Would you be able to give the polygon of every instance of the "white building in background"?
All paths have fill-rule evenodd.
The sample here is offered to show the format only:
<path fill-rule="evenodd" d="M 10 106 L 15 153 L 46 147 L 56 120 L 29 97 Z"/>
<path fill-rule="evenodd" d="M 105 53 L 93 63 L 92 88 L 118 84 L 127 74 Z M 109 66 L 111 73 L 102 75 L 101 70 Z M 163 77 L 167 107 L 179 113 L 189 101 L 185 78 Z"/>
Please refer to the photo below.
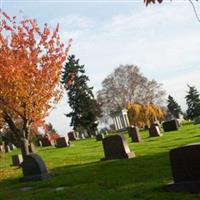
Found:
<path fill-rule="evenodd" d="M 111 116 L 113 120 L 115 127 L 116 130 L 121 130 L 125 129 L 130 126 L 130 124 L 128 116 L 128 110 L 126 109 L 122 109 L 124 110 L 118 111 L 111 113 Z"/>

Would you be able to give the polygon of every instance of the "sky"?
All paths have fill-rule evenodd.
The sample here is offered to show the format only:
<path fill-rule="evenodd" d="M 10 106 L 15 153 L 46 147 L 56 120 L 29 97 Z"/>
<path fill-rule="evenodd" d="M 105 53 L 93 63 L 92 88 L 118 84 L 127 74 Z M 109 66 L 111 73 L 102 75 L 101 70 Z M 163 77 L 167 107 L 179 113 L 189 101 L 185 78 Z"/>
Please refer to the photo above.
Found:
<path fill-rule="evenodd" d="M 70 1 L 64 0 L 60 1 L 20 0 L 0 0 L 1 9 L 5 11 L 11 16 L 22 16 L 36 19 L 41 27 L 47 22 L 53 30 L 58 22 L 60 25 L 60 35 L 63 42 L 67 44 L 67 41 L 71 38 L 73 39 L 72 46 L 68 54 L 75 54 L 80 60 L 80 64 L 85 64 L 86 73 L 90 79 L 89 85 L 94 87 L 94 94 L 101 88 L 101 83 L 114 69 L 120 65 L 133 64 L 138 66 L 140 70 L 147 78 L 156 80 L 157 82 L 162 83 L 167 95 L 169 94 L 174 97 L 184 110 L 186 109 L 185 96 L 188 90 L 187 84 L 194 86 L 200 91 L 200 22 L 197 21 L 191 4 L 186 0 L 179 0 L 165 1 L 161 4 L 151 5 L 147 7 L 144 5 L 143 0 L 104 1 L 96 0 L 85 1 L 79 0 Z M 64 114 L 71 111 L 67 103 L 67 97 L 65 94 L 63 98 L 47 119 L 47 122 L 51 122 L 59 134 L 63 135 L 71 130 L 70 123 L 70 119 L 66 118 Z M 197 11 L 200 16 L 200 2 L 194 2 Z"/>

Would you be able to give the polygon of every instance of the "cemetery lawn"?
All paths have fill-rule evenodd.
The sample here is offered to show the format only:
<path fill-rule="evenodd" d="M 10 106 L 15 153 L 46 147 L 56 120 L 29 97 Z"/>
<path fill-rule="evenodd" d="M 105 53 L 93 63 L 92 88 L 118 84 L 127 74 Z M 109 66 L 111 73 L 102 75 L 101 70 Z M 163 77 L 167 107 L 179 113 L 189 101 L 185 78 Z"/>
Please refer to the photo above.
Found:
<path fill-rule="evenodd" d="M 48 180 L 22 183 L 18 181 L 22 174 L 22 170 L 15 167 L 10 167 L 11 161 L 11 156 L 19 152 L 19 150 L 15 150 L 11 153 L 5 154 L 0 153 L 0 200 L 43 200 L 45 199 L 52 200 L 56 199 L 61 200 L 104 200 L 151 200 L 200 200 L 200 194 L 178 193 L 168 193 L 163 190 L 163 185 L 172 181 L 169 160 L 169 150 L 176 147 L 190 143 L 195 143 L 200 141 L 200 125 L 184 124 L 179 131 L 175 131 L 166 133 L 161 137 L 149 138 L 147 131 L 141 131 L 144 142 L 140 144 L 132 143 L 126 132 L 124 133 L 128 141 L 130 149 L 135 152 L 136 157 L 128 160 L 100 161 L 104 154 L 101 142 L 96 142 L 95 138 L 92 138 L 73 142 L 73 145 L 69 148 L 62 148 L 58 149 L 51 147 L 37 148 L 37 152 L 44 160 L 49 170 L 53 172 L 54 176 Z"/>

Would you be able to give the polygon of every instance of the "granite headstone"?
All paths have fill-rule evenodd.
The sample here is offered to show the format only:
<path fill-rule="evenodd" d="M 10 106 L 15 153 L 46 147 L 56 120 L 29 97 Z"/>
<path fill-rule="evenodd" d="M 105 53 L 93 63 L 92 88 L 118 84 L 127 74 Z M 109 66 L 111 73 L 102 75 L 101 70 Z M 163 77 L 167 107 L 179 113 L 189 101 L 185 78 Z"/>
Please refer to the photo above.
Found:
<path fill-rule="evenodd" d="M 200 143 L 195 143 L 197 144 L 184 145 L 186 146 L 176 148 L 171 150 L 170 153 L 170 159 L 171 167 L 174 183 L 165 186 L 165 191 L 184 192 L 199 193 L 200 191 Z"/>
<path fill-rule="evenodd" d="M 104 138 L 102 141 L 103 146 L 104 150 L 105 158 L 100 159 L 103 160 L 121 159 L 126 159 L 135 157 L 135 155 L 134 153 L 130 151 L 127 141 L 126 141 L 124 136 L 120 134 L 116 134 L 118 135 L 114 135 Z"/>

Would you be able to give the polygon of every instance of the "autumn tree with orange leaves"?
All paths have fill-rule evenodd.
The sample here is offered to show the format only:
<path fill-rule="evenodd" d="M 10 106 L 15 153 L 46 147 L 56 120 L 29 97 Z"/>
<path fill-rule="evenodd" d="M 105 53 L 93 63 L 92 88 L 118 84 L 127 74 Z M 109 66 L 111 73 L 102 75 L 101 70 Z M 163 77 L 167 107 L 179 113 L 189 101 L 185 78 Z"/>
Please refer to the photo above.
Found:
<path fill-rule="evenodd" d="M 66 58 L 70 42 L 67 47 L 61 42 L 58 32 L 59 28 L 58 24 L 52 33 L 46 23 L 41 31 L 35 19 L 23 19 L 17 22 L 16 17 L 10 17 L 5 12 L 0 11 L 1 18 L 0 25 L 0 121 L 8 124 L 8 125 L 22 145 L 22 154 L 25 155 L 29 153 L 27 146 L 29 144 L 31 137 L 31 128 L 33 124 L 43 119 L 48 115 L 48 111 L 53 108 L 61 97 L 63 90 L 60 84 L 60 75 L 62 66 Z M 22 124 L 22 128 L 18 128 L 19 120 Z"/>

